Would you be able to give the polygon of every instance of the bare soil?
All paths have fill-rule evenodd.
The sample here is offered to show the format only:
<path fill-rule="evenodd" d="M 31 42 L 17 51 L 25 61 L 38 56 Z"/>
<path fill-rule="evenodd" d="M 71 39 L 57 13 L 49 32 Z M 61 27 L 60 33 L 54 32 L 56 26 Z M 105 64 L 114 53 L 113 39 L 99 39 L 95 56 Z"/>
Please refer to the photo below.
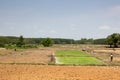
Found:
<path fill-rule="evenodd" d="M 120 80 L 120 67 L 116 66 L 117 67 L 101 66 L 51 66 L 43 65 L 45 66 L 39 65 L 0 65 L 0 80 Z"/>
<path fill-rule="evenodd" d="M 116 48 L 114 51 L 112 48 L 105 48 L 99 49 L 101 48 L 97 49 L 98 48 L 94 49 L 92 54 L 90 54 L 100 59 L 105 62 L 109 65 L 119 65 L 120 67 L 120 48 Z M 114 61 L 110 62 L 110 54 L 113 53 L 113 60 Z"/>
<path fill-rule="evenodd" d="M 85 48 L 86 50 L 85 52 L 92 55 L 93 56 L 103 61 L 108 65 L 120 65 L 120 48 L 115 48 L 115 52 L 113 49 L 114 48 L 105 48 L 104 46 L 98 45 L 74 45 L 70 44 L 72 45 L 54 45 L 53 47 L 49 48 L 45 48 L 41 47 L 38 49 L 26 49 L 14 51 L 14 49 L 8 49 L 0 48 L 0 63 L 23 63 L 38 64 L 49 64 L 51 61 L 51 55 L 53 55 L 56 51 L 57 50 L 80 50 L 81 52 L 82 48 Z M 110 53 L 113 53 L 113 60 L 111 63 L 110 60 Z"/>
<path fill-rule="evenodd" d="M 51 58 L 50 56 L 53 52 L 53 50 L 51 49 L 45 48 L 47 49 L 33 49 L 19 50 L 15 51 L 13 50 L 3 49 L 5 50 L 0 50 L 0 63 L 33 63 L 48 64 L 50 62 Z"/>
<path fill-rule="evenodd" d="M 26 64 L 12 64 L 14 65 L 8 64 L 0 64 L 0 80 L 120 80 L 120 66 L 59 66 L 47 65 L 48 64 L 51 60 L 51 55 L 53 55 L 54 54 L 56 50 L 75 50 L 73 49 L 81 50 L 85 47 L 87 50 L 86 53 L 90 54 L 95 57 L 100 59 L 108 64 L 113 65 L 120 65 L 120 50 L 118 47 L 114 52 L 112 49 L 106 48 L 99 46 L 88 46 L 86 47 L 86 45 L 80 46 L 82 45 L 63 45 L 59 46 L 55 46 L 51 48 L 45 48 L 33 49 L 29 49 L 19 50 L 15 51 L 11 49 L 8 49 L 0 48 L 0 63 L 24 63 Z M 113 62 L 110 62 L 110 54 L 111 52 L 115 54 L 113 54 L 114 57 Z M 46 65 L 31 65 L 32 63 L 35 64 L 33 63 L 39 64 L 37 63 L 46 64 Z M 26 63 L 30 63 L 29 65 L 27 64 Z"/>

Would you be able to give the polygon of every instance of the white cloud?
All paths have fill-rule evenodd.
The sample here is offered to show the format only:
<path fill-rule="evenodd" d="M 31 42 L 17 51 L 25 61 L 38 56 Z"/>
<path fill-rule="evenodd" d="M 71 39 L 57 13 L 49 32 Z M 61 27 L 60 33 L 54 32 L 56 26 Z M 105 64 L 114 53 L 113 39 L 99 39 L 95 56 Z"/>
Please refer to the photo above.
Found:
<path fill-rule="evenodd" d="M 112 28 L 110 26 L 106 25 L 102 26 L 100 26 L 99 29 L 102 30 L 110 30 Z"/>
<path fill-rule="evenodd" d="M 120 32 L 120 28 L 118 27 L 114 27 L 115 25 L 110 26 L 107 25 L 101 26 L 100 25 L 99 29 L 101 33 L 100 35 L 104 34 L 102 35 L 108 35 L 114 33 L 119 33 Z"/>
<path fill-rule="evenodd" d="M 114 6 L 112 7 L 107 10 L 106 11 L 106 15 L 112 17 L 112 16 L 116 16 L 119 17 L 120 15 L 120 6 Z"/>
<path fill-rule="evenodd" d="M 111 9 L 114 11 L 120 11 L 120 6 L 113 6 Z"/>
<path fill-rule="evenodd" d="M 55 34 L 58 33 L 54 30 L 51 30 L 50 32 L 51 34 Z"/>
<path fill-rule="evenodd" d="M 69 29 L 72 31 L 76 31 L 78 29 L 79 25 L 75 24 L 70 24 L 69 27 L 70 25 Z"/>

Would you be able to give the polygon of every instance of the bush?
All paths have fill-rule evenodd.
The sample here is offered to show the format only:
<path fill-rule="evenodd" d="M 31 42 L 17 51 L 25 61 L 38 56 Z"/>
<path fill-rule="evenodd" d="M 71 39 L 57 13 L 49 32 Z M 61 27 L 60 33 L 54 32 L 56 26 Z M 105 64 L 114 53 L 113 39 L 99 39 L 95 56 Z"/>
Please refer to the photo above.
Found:
<path fill-rule="evenodd" d="M 21 46 L 24 48 L 37 48 L 37 45 L 30 44 L 26 44 L 26 45 Z"/>
<path fill-rule="evenodd" d="M 0 47 L 4 47 L 4 44 L 0 43 Z"/>
<path fill-rule="evenodd" d="M 47 38 L 43 40 L 42 41 L 42 45 L 45 47 L 49 47 L 53 45 L 53 42 L 51 38 Z"/>
<path fill-rule="evenodd" d="M 5 48 L 9 49 L 13 49 L 16 48 L 16 45 L 14 44 L 15 45 L 11 44 L 5 44 Z"/>

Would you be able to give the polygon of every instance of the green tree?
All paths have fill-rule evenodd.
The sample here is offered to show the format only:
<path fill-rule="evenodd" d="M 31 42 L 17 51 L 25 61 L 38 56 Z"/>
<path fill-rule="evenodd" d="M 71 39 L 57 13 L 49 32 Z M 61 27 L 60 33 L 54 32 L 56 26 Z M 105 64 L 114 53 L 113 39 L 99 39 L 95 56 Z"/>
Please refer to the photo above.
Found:
<path fill-rule="evenodd" d="M 113 47 L 117 48 L 119 44 L 120 40 L 120 34 L 118 33 L 114 33 L 108 36 L 106 42 L 107 40 L 107 42 L 110 46 L 111 48 L 113 44 Z"/>
<path fill-rule="evenodd" d="M 94 44 L 106 44 L 106 38 L 98 38 L 100 39 L 95 39 L 94 42 Z"/>
<path fill-rule="evenodd" d="M 5 45 L 2 43 L 0 43 L 0 47 L 4 47 Z"/>
<path fill-rule="evenodd" d="M 46 38 L 42 40 L 42 45 L 45 47 L 49 47 L 53 45 L 53 40 L 50 38 Z"/>
<path fill-rule="evenodd" d="M 18 41 L 17 44 L 18 47 L 22 47 L 25 43 L 24 44 L 24 40 L 23 36 L 20 36 Z"/>
<path fill-rule="evenodd" d="M 109 47 L 112 48 L 113 43 L 111 35 L 109 35 L 106 39 L 107 44 L 111 46 Z"/>

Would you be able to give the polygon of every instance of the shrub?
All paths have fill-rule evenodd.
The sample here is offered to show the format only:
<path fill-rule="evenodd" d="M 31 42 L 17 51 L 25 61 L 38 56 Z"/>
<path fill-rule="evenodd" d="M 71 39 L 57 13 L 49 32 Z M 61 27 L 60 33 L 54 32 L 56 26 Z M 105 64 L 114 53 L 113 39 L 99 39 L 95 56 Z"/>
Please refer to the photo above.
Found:
<path fill-rule="evenodd" d="M 42 45 L 45 47 L 49 47 L 53 45 L 53 42 L 51 38 L 47 38 L 43 40 L 42 41 Z"/>
<path fill-rule="evenodd" d="M 24 48 L 37 48 L 37 45 L 30 44 L 26 44 L 26 45 L 21 46 Z"/>
<path fill-rule="evenodd" d="M 4 47 L 4 44 L 0 43 L 0 47 Z"/>

